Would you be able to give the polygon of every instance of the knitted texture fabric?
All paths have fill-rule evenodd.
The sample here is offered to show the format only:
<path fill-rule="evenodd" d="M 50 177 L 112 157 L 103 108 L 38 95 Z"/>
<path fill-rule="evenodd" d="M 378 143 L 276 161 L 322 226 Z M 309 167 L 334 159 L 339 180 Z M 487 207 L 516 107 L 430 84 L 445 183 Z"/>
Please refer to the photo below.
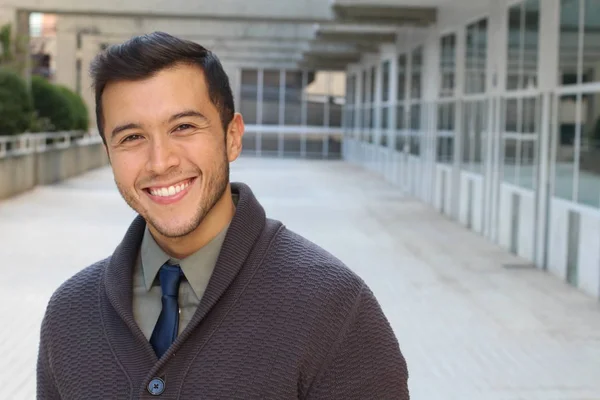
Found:
<path fill-rule="evenodd" d="M 374 295 L 364 282 L 338 259 L 308 240 L 284 227 L 280 222 L 267 218 L 265 212 L 247 185 L 235 182 L 231 187 L 239 196 L 237 209 L 206 292 L 190 323 L 160 360 L 134 321 L 132 309 L 132 274 L 145 226 L 141 216 L 134 220 L 121 243 L 110 257 L 82 270 L 63 284 L 50 299 L 42 325 L 37 370 L 37 398 L 50 400 L 141 399 L 340 399 L 409 400 L 407 366 L 394 333 Z M 147 388 L 160 379 L 160 396 L 152 395 Z"/>

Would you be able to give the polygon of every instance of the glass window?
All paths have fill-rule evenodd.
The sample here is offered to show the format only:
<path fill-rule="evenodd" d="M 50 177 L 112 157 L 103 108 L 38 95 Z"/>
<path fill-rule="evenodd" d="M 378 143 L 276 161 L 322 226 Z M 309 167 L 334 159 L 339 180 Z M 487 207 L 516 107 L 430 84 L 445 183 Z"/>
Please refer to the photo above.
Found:
<path fill-rule="evenodd" d="M 481 99 L 481 101 L 464 102 L 463 113 L 462 142 L 462 168 L 477 173 L 482 173 L 484 160 L 487 123 L 487 101 Z"/>
<path fill-rule="evenodd" d="M 578 202 L 595 207 L 600 207 L 600 93 L 584 94 L 581 99 L 581 106 L 582 110 L 581 117 L 581 138 L 579 146 Z"/>
<path fill-rule="evenodd" d="M 555 175 L 554 178 L 554 195 L 560 198 L 571 200 L 575 200 L 574 192 L 576 147 L 575 147 L 577 132 L 581 127 L 581 117 L 577 115 L 577 108 L 578 102 L 576 98 L 572 96 L 563 96 L 559 99 L 558 108 L 557 123 Z"/>
<path fill-rule="evenodd" d="M 423 57 L 423 48 L 419 47 L 413 51 L 412 55 L 411 72 L 411 99 L 420 99 L 422 95 L 422 79 Z"/>
<path fill-rule="evenodd" d="M 518 113 L 519 109 L 518 104 L 518 99 L 507 99 L 505 107 L 505 132 L 512 133 L 516 133 L 518 130 L 519 121 L 518 120 Z"/>
<path fill-rule="evenodd" d="M 600 36 L 600 0 L 585 0 L 583 23 L 583 40 L 582 53 L 583 70 L 582 83 L 595 82 L 600 82 L 600 54 L 599 50 Z"/>
<path fill-rule="evenodd" d="M 246 124 L 257 124 L 257 109 L 258 87 L 258 71 L 254 69 L 243 69 L 241 76 L 241 97 L 240 112 L 243 116 L 244 120 Z"/>
<path fill-rule="evenodd" d="M 381 127 L 383 130 L 388 129 L 389 125 L 389 109 L 387 106 L 383 106 L 381 112 Z"/>
<path fill-rule="evenodd" d="M 524 4 L 524 28 L 525 34 L 523 46 L 522 69 L 522 73 L 521 88 L 525 89 L 534 88 L 538 85 L 539 48 L 540 16 L 540 0 L 527 0 Z"/>
<path fill-rule="evenodd" d="M 465 53 L 466 51 L 465 86 L 465 93 L 470 94 L 486 92 L 487 62 L 487 45 L 488 39 L 487 34 L 487 19 L 483 19 L 478 22 L 472 24 L 467 27 Z"/>
<path fill-rule="evenodd" d="M 407 58 L 405 54 L 398 56 L 398 73 L 397 94 L 397 98 L 400 102 L 406 99 L 406 90 Z"/>
<path fill-rule="evenodd" d="M 505 129 L 503 134 L 504 140 L 504 169 L 503 173 L 504 181 L 530 189 L 535 189 L 537 180 L 537 158 L 539 135 L 539 102 L 537 98 L 520 98 L 516 99 L 508 99 L 505 103 Z"/>
<path fill-rule="evenodd" d="M 368 92 L 368 83 L 369 79 L 368 70 L 364 70 L 362 74 L 362 90 L 361 95 L 362 103 L 365 104 L 368 102 L 367 94 Z"/>
<path fill-rule="evenodd" d="M 389 123 L 388 121 L 390 108 L 386 107 L 383 107 L 381 111 L 382 111 L 381 116 L 381 127 L 382 129 L 380 137 L 380 145 L 386 147 L 388 144 L 388 131 Z"/>
<path fill-rule="evenodd" d="M 509 8 L 508 15 L 508 42 L 507 65 L 507 90 L 513 90 L 521 88 L 521 65 L 523 34 L 524 28 L 522 19 L 524 15 L 521 3 Z"/>
<path fill-rule="evenodd" d="M 304 92 L 304 96 L 306 103 L 306 122 L 307 126 L 325 126 L 325 102 L 328 101 L 328 95 L 326 87 L 326 73 L 313 71 L 307 72 L 307 85 Z"/>
<path fill-rule="evenodd" d="M 348 105 L 354 105 L 355 103 L 356 89 L 356 76 L 352 75 L 347 78 L 346 103 Z"/>
<path fill-rule="evenodd" d="M 456 59 L 456 34 L 450 34 L 441 38 L 441 43 L 440 48 L 441 52 L 440 57 L 440 97 L 450 97 L 454 96 L 455 90 Z"/>
<path fill-rule="evenodd" d="M 444 103 L 438 105 L 437 120 L 437 161 L 443 163 L 452 163 L 453 159 L 454 145 L 455 115 L 455 103 Z"/>
<path fill-rule="evenodd" d="M 400 152 L 404 151 L 406 122 L 406 118 L 405 109 L 404 105 L 398 105 L 396 109 L 396 127 L 397 131 L 396 132 L 396 150 Z"/>
<path fill-rule="evenodd" d="M 302 125 L 302 117 L 303 109 L 302 105 L 303 87 L 303 75 L 302 71 L 286 71 L 285 76 L 285 100 L 284 123 L 286 125 Z"/>
<path fill-rule="evenodd" d="M 371 83 L 370 74 L 370 69 L 364 69 L 362 75 L 362 92 L 361 99 L 362 97 L 361 111 L 361 128 L 366 129 L 370 128 L 371 124 L 371 115 L 369 106 L 370 94 L 370 81 Z M 369 140 L 368 135 L 363 135 L 363 139 Z"/>
<path fill-rule="evenodd" d="M 579 29 L 580 0 L 561 0 L 560 5 L 560 27 L 559 62 L 559 84 L 567 85 L 579 83 L 578 63 Z"/>
<path fill-rule="evenodd" d="M 508 43 L 507 66 L 507 89 L 510 90 L 534 88 L 537 84 L 538 57 L 540 18 L 540 7 L 539 0 L 527 0 L 510 8 L 508 12 Z"/>
<path fill-rule="evenodd" d="M 405 109 L 404 105 L 399 105 L 398 104 L 396 114 L 397 112 L 396 121 L 396 129 L 399 130 L 403 130 L 407 128 L 406 126 L 406 122 Z"/>
<path fill-rule="evenodd" d="M 389 95 L 390 87 L 390 63 L 389 61 L 385 61 L 382 65 L 382 101 L 384 102 L 388 102 L 390 97 Z"/>
<path fill-rule="evenodd" d="M 346 79 L 347 79 L 346 88 L 346 96 L 344 110 L 344 126 L 346 129 L 350 129 L 354 127 L 354 106 L 356 90 L 356 75 L 348 75 Z"/>
<path fill-rule="evenodd" d="M 376 79 L 377 75 L 375 66 L 374 65 L 371 69 L 370 76 L 370 86 L 369 84 L 370 90 L 370 95 L 369 102 L 371 103 L 375 103 L 376 95 Z"/>
<path fill-rule="evenodd" d="M 504 162 L 503 181 L 513 184 L 517 185 L 517 166 L 518 162 L 517 158 L 518 146 L 518 140 L 515 138 L 508 138 L 504 140 Z"/>
<path fill-rule="evenodd" d="M 349 132 L 354 126 L 354 109 L 355 105 L 356 85 L 356 75 L 347 75 L 346 94 L 346 98 L 344 112 L 344 126 Z"/>
<path fill-rule="evenodd" d="M 347 107 L 344 112 L 344 126 L 347 130 L 351 130 L 354 126 L 354 109 L 351 107 Z"/>
<path fill-rule="evenodd" d="M 414 155 L 420 155 L 420 143 L 421 121 L 421 104 L 413 104 L 410 109 L 410 153 Z"/>
<path fill-rule="evenodd" d="M 361 128 L 365 129 L 366 128 L 370 128 L 371 124 L 370 116 L 371 116 L 370 108 L 368 107 L 364 107 L 362 110 L 362 123 Z"/>
<path fill-rule="evenodd" d="M 280 70 L 263 70 L 262 113 L 262 119 L 261 123 L 267 125 L 275 125 L 279 124 L 280 100 Z"/>
<path fill-rule="evenodd" d="M 597 50 L 598 34 L 600 27 L 600 0 L 560 0 L 560 30 L 559 65 L 559 84 L 566 85 L 595 82 L 600 82 L 600 73 L 598 67 L 600 60 L 600 54 Z"/>

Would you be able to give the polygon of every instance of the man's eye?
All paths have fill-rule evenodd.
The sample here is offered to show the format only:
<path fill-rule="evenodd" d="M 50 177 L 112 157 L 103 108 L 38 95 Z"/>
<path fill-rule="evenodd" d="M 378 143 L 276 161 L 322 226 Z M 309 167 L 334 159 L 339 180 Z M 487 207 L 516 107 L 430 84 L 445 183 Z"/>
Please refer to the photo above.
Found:
<path fill-rule="evenodd" d="M 141 138 L 141 135 L 133 134 L 135 135 L 130 135 L 124 138 L 123 141 L 124 142 L 133 141 Z"/>
<path fill-rule="evenodd" d="M 192 128 L 192 126 L 188 124 L 183 124 L 179 125 L 176 129 L 177 131 L 186 130 Z"/>

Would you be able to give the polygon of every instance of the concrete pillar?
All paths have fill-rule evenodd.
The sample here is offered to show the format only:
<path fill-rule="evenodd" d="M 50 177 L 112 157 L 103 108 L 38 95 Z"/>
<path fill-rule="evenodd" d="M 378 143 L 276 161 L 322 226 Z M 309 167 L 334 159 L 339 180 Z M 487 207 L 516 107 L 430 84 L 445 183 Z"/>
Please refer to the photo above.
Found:
<path fill-rule="evenodd" d="M 499 124 L 503 119 L 500 114 L 502 109 L 501 104 L 506 85 L 507 54 L 508 8 L 508 0 L 498 0 L 490 3 L 490 9 L 489 28 L 487 78 L 486 86 L 489 94 L 488 115 L 488 130 L 486 156 L 486 177 L 484 191 L 484 235 L 496 243 L 498 236 L 498 228 L 500 201 L 500 191 L 501 171 L 503 167 L 502 148 L 503 144 L 500 133 L 504 130 Z"/>
<path fill-rule="evenodd" d="M 435 185 L 436 181 L 435 167 L 436 163 L 437 127 L 437 104 L 436 100 L 439 98 L 440 78 L 440 54 L 441 48 L 440 44 L 441 36 L 437 27 L 428 30 L 424 50 L 424 74 L 423 90 L 424 108 L 427 117 L 425 154 L 426 176 L 423 181 L 426 183 L 425 194 L 425 200 L 430 204 L 434 204 Z"/>
<path fill-rule="evenodd" d="M 26 11 L 18 10 L 16 16 L 16 29 L 13 30 L 14 34 L 14 39 L 16 46 L 15 55 L 21 70 L 22 75 L 29 86 L 31 79 L 31 59 L 29 41 L 29 30 L 30 25 L 29 22 L 30 12 Z"/>
<path fill-rule="evenodd" d="M 559 56 L 558 52 L 560 39 L 560 0 L 545 0 L 540 2 L 540 39 L 538 71 L 538 83 L 542 98 L 539 163 L 540 167 L 538 186 L 537 201 L 536 229 L 537 235 L 536 240 L 535 263 L 538 267 L 546 269 L 548 260 L 547 254 L 548 246 L 550 206 L 551 190 L 553 186 L 551 171 L 554 156 L 550 154 L 552 127 L 551 121 L 556 117 L 552 111 L 559 108 L 552 102 L 553 98 L 552 92 L 558 84 L 558 70 Z"/>
<path fill-rule="evenodd" d="M 58 18 L 57 23 L 56 42 L 57 40 L 56 65 L 55 83 L 67 86 L 73 90 L 76 90 L 76 69 L 77 47 L 77 37 L 74 32 L 61 29 L 61 18 Z"/>
<path fill-rule="evenodd" d="M 454 142 L 453 165 L 451 183 L 453 188 L 450 203 L 450 216 L 456 220 L 460 219 L 460 194 L 461 190 L 460 169 L 463 157 L 463 147 L 464 103 L 461 101 L 457 101 L 455 111 L 455 125 Z M 466 29 L 463 24 L 456 31 L 456 53 L 455 92 L 457 97 L 461 100 L 465 92 L 466 46 Z"/>
<path fill-rule="evenodd" d="M 81 42 L 80 58 L 81 60 L 81 95 L 86 104 L 88 111 L 91 129 L 96 129 L 95 98 L 94 91 L 92 87 L 92 80 L 89 74 L 89 70 L 91 62 L 98 53 L 101 40 L 93 36 L 83 35 Z M 74 70 L 76 67 L 76 56 L 72 60 L 72 64 L 70 67 Z M 73 77 L 75 77 L 75 72 L 73 72 Z"/>

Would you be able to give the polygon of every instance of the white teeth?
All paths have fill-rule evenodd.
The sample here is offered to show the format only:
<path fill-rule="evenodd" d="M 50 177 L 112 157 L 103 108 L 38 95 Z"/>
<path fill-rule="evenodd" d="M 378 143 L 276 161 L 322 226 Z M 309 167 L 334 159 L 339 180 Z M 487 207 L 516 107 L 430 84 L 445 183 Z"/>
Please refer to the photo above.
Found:
<path fill-rule="evenodd" d="M 175 185 L 166 188 L 154 189 L 150 189 L 150 193 L 155 196 L 163 197 L 167 197 L 172 196 L 180 192 L 189 186 L 189 181 L 183 184 Z"/>

